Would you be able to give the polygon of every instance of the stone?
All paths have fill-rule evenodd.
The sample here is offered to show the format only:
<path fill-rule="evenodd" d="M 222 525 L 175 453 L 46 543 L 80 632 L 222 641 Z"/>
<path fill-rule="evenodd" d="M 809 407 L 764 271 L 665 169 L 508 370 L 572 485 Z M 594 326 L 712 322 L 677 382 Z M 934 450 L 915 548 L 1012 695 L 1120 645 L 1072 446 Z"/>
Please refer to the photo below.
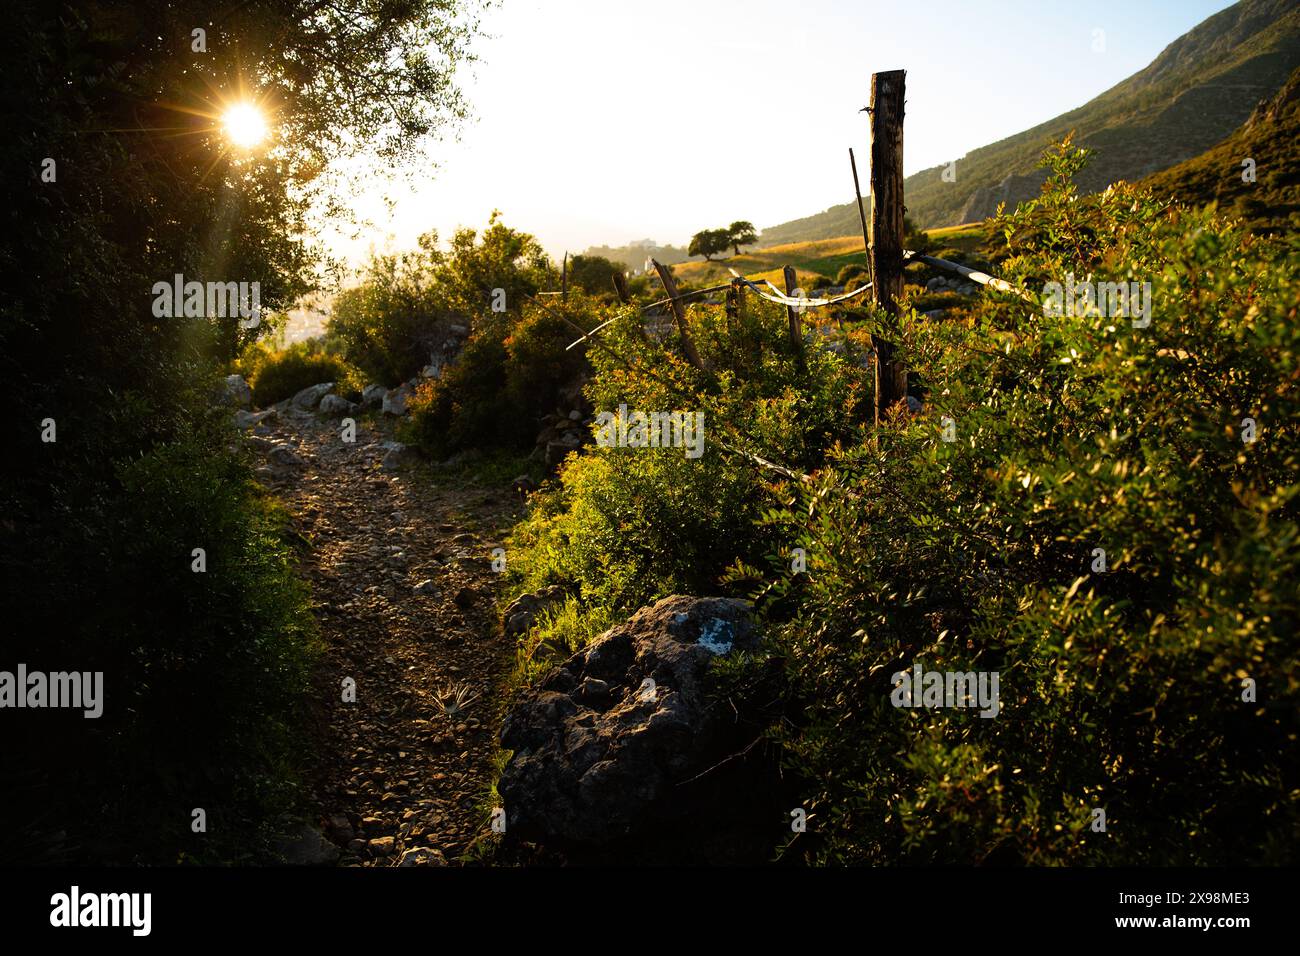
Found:
<path fill-rule="evenodd" d="M 268 453 L 268 460 L 275 466 L 282 468 L 305 468 L 307 463 L 293 448 L 286 444 L 281 443 L 274 446 Z"/>
<path fill-rule="evenodd" d="M 391 441 L 384 441 L 381 446 L 384 455 L 381 461 L 381 468 L 385 471 L 396 471 L 408 465 L 416 459 L 415 452 L 408 446 L 399 442 Z"/>
<path fill-rule="evenodd" d="M 230 403 L 246 408 L 252 406 L 252 389 L 242 375 L 236 374 L 230 374 L 224 380 L 225 393 Z"/>
<path fill-rule="evenodd" d="M 446 858 L 441 851 L 430 847 L 419 847 L 406 850 L 402 854 L 397 864 L 400 867 L 420 867 L 431 866 L 444 867 L 448 865 Z"/>
<path fill-rule="evenodd" d="M 434 583 L 431 579 L 426 579 L 415 585 L 413 589 L 414 593 L 427 596 L 436 596 L 438 592 Z"/>
<path fill-rule="evenodd" d="M 378 407 L 382 405 L 387 390 L 384 386 L 376 384 L 367 384 L 362 391 L 362 396 L 361 405 L 366 408 Z"/>
<path fill-rule="evenodd" d="M 367 846 L 371 853 L 376 856 L 387 856 L 392 854 L 395 850 L 395 837 L 391 836 L 383 836 L 369 840 Z"/>
<path fill-rule="evenodd" d="M 349 414 L 354 412 L 358 409 L 358 405 L 336 394 L 327 394 L 320 400 L 319 407 L 320 412 L 324 414 L 338 416 Z"/>
<path fill-rule="evenodd" d="M 610 690 L 608 682 L 595 678 L 587 678 L 579 686 L 574 697 L 585 704 L 594 708 L 601 709 L 610 701 Z"/>
<path fill-rule="evenodd" d="M 291 402 L 292 407 L 304 410 L 311 410 L 316 408 L 324 396 L 332 391 L 335 383 L 329 382 L 310 386 L 301 390 L 292 397 Z"/>
<path fill-rule="evenodd" d="M 474 591 L 466 586 L 458 590 L 453 598 L 454 603 L 463 610 L 467 610 L 474 605 L 476 596 Z"/>
<path fill-rule="evenodd" d="M 396 388 L 388 390 L 382 398 L 382 413 L 398 416 L 405 416 L 408 411 L 408 402 L 414 391 L 410 385 L 404 383 Z"/>
<path fill-rule="evenodd" d="M 246 436 L 245 441 L 248 446 L 256 451 L 267 454 L 275 447 L 275 443 L 266 438 L 253 434 Z"/>
<path fill-rule="evenodd" d="M 506 637 L 513 637 L 527 632 L 531 627 L 540 613 L 553 604 L 564 601 L 564 591 L 557 586 L 551 585 L 537 592 L 522 594 L 508 605 L 503 611 L 504 631 Z"/>
<path fill-rule="evenodd" d="M 355 834 L 350 821 L 345 814 L 334 814 L 329 817 L 328 828 L 329 836 L 335 843 L 349 847 L 355 838 Z"/>
<path fill-rule="evenodd" d="M 236 426 L 241 429 L 246 430 L 260 425 L 267 420 L 272 420 L 278 417 L 278 411 L 275 407 L 258 412 L 253 412 L 243 409 L 237 409 L 234 416 Z"/>
<path fill-rule="evenodd" d="M 501 747 L 513 751 L 498 784 L 513 835 L 522 839 L 573 841 L 597 846 L 626 837 L 666 816 L 704 812 L 679 798 L 679 787 L 717 764 L 736 747 L 737 722 L 733 710 L 710 698 L 706 676 L 715 658 L 756 647 L 759 637 L 746 601 L 676 595 L 644 608 L 567 660 L 520 696 L 507 714 L 501 732 Z"/>
<path fill-rule="evenodd" d="M 276 854 L 282 858 L 286 864 L 297 866 L 324 866 L 336 863 L 340 854 L 339 848 L 325 838 L 321 831 L 303 822 L 276 839 L 273 844 Z"/>

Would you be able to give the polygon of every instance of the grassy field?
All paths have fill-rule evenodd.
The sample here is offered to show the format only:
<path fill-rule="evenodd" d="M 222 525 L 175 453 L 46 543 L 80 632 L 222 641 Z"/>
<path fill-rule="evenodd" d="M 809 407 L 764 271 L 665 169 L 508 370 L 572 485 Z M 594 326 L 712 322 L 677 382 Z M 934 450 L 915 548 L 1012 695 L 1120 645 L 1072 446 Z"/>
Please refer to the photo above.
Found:
<path fill-rule="evenodd" d="M 750 250 L 740 255 L 708 262 L 696 261 L 676 264 L 672 269 L 677 280 L 698 287 L 721 284 L 730 278 L 729 268 L 755 280 L 767 279 L 780 286 L 783 280 L 782 269 L 787 264 L 795 267 L 800 287 L 807 291 L 832 284 L 841 269 L 848 264 L 866 264 L 861 235 L 851 235 L 836 238 L 784 244 Z M 984 227 L 980 222 L 928 231 L 936 249 L 958 249 L 972 252 L 985 238 Z"/>
<path fill-rule="evenodd" d="M 710 262 L 698 261 L 677 264 L 672 268 L 679 282 L 686 282 L 696 287 L 719 284 L 730 279 L 729 267 L 752 279 L 766 278 L 779 286 L 782 281 L 782 268 L 787 264 L 795 267 L 800 285 L 806 289 L 832 281 L 843 266 L 852 263 L 865 264 L 862 236 L 848 236 L 838 238 L 787 244 L 746 251 L 740 255 Z"/>

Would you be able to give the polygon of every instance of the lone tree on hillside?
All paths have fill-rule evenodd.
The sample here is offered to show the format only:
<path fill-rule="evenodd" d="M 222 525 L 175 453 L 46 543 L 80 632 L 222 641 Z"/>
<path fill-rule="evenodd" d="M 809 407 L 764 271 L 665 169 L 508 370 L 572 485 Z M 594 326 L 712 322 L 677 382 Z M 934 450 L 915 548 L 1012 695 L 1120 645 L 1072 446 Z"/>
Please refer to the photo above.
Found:
<path fill-rule="evenodd" d="M 749 221 L 735 221 L 726 230 L 728 237 L 727 245 L 731 246 L 737 256 L 741 254 L 740 245 L 754 244 L 757 240 L 756 228 Z"/>
<path fill-rule="evenodd" d="M 707 261 L 712 261 L 712 255 L 725 252 L 731 244 L 729 229 L 707 229 L 697 233 L 692 237 L 688 249 L 688 256 L 702 255 Z"/>

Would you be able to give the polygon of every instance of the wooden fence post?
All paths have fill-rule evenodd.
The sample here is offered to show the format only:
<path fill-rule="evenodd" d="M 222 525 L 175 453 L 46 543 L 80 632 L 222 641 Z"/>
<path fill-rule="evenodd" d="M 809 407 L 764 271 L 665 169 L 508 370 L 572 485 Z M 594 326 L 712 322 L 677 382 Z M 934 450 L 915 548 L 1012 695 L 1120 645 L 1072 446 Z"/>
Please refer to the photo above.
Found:
<path fill-rule="evenodd" d="M 617 297 L 622 304 L 626 305 L 631 304 L 632 300 L 630 290 L 625 275 L 621 272 L 615 272 L 612 278 Z"/>
<path fill-rule="evenodd" d="M 892 320 L 887 331 L 892 340 L 898 333 L 898 301 L 903 291 L 904 194 L 903 189 L 903 137 L 905 70 L 873 73 L 870 110 L 871 154 L 870 186 L 872 211 L 871 228 L 871 253 L 874 301 Z M 872 338 L 876 351 L 876 424 L 889 408 L 906 397 L 907 368 L 894 359 L 894 343 L 877 336 Z"/>
<path fill-rule="evenodd" d="M 689 363 L 703 372 L 704 365 L 689 335 L 685 308 L 680 299 L 675 280 L 667 267 L 652 258 L 652 263 L 670 299 L 670 303 L 682 341 L 683 350 Z"/>
<path fill-rule="evenodd" d="M 789 333 L 791 345 L 794 352 L 798 369 L 801 373 L 806 370 L 800 314 L 795 307 L 787 305 L 787 315 L 789 326 Z M 792 296 L 797 286 L 797 274 L 794 267 L 786 265 L 783 269 L 785 291 L 787 296 Z"/>
<path fill-rule="evenodd" d="M 732 343 L 732 358 L 748 369 L 753 370 L 762 365 L 762 341 L 760 330 L 756 327 L 747 311 L 746 283 L 741 278 L 733 278 L 726 293 L 726 311 L 728 332 Z"/>
<path fill-rule="evenodd" d="M 734 328 L 734 324 L 739 322 L 741 315 L 741 297 L 743 293 L 743 288 L 739 279 L 733 278 L 725 294 L 725 309 L 728 321 L 730 327 Z"/>
<path fill-rule="evenodd" d="M 561 292 L 562 298 L 567 298 L 567 282 L 568 270 L 567 271 L 568 256 L 567 251 L 564 256 L 562 271 L 562 285 Z"/>

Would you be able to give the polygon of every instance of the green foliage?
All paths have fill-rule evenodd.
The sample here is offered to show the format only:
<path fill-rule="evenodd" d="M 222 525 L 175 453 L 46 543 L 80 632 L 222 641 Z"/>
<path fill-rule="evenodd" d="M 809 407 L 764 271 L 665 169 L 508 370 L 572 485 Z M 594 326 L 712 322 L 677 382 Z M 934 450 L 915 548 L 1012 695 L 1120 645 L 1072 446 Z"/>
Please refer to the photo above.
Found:
<path fill-rule="evenodd" d="M 713 256 L 724 252 L 730 247 L 730 235 L 726 229 L 705 229 L 692 236 L 687 250 L 689 256 L 702 256 L 710 262 Z"/>
<path fill-rule="evenodd" d="M 933 241 L 927 233 L 916 225 L 910 217 L 904 217 L 904 237 L 903 244 L 905 249 L 920 253 L 929 253 L 933 248 Z"/>
<path fill-rule="evenodd" d="M 748 593 L 759 601 L 770 639 L 760 655 L 725 668 L 740 687 L 774 662 L 784 666 L 784 711 L 771 729 L 818 825 L 786 850 L 821 863 L 1201 864 L 1294 862 L 1299 785 L 1296 740 L 1300 684 L 1293 636 L 1300 619 L 1297 455 L 1300 243 L 1260 241 L 1210 212 L 1183 212 L 1127 185 L 1082 198 L 1073 182 L 1088 156 L 1067 142 L 1051 154 L 1043 196 L 998 220 L 1004 277 L 1027 289 L 1082 276 L 1152 283 L 1151 325 L 1085 311 L 1058 317 L 1012 296 L 984 294 L 956 318 L 933 323 L 905 313 L 898 346 L 927 402 L 919 414 L 898 409 L 884 428 L 868 437 L 861 339 L 882 320 L 866 307 L 836 354 L 812 345 L 801 378 L 781 333 L 782 311 L 751 303 L 734 319 L 717 307 L 692 306 L 689 326 L 709 371 L 701 373 L 621 320 L 604 331 L 588 393 L 598 408 L 703 408 L 710 426 L 707 454 L 692 462 L 677 449 L 591 448 L 571 458 L 513 534 L 510 592 L 558 583 L 571 599 L 521 642 L 517 678 L 523 681 L 636 608 L 669 592 Z M 917 663 L 926 670 L 999 673 L 999 716 L 961 708 L 894 708 L 892 675 Z M 723 441 L 813 474 L 809 482 L 785 482 L 722 448 Z M 807 553 L 807 573 L 793 573 L 793 549 Z M 1106 832 L 1093 830 L 1094 808 L 1106 811 Z M 1243 442 L 1245 419 L 1255 420 L 1258 440 Z"/>
<path fill-rule="evenodd" d="M 587 610 L 576 600 L 570 599 L 543 612 L 533 628 L 523 638 L 515 649 L 515 664 L 507 682 L 508 688 L 516 690 L 526 687 L 561 661 L 565 660 L 621 620 L 617 614 L 603 607 Z"/>
<path fill-rule="evenodd" d="M 13 593 L 25 595 L 22 619 L 42 622 L 40 647 L 27 646 L 29 665 L 104 672 L 105 709 L 98 720 L 44 721 L 28 733 L 15 732 L 6 748 L 9 768 L 41 766 L 44 753 L 76 753 L 76 763 L 55 776 L 68 790 L 47 799 L 67 813 L 83 786 L 93 787 L 95 812 L 111 823 L 87 835 L 89 858 L 174 861 L 175 849 L 190 839 L 188 806 L 207 807 L 211 837 L 188 855 L 214 863 L 244 852 L 261 816 L 293 801 L 294 735 L 315 637 L 305 587 L 295 579 L 283 527 L 273 510 L 255 495 L 246 463 L 212 452 L 228 426 L 202 419 L 190 421 L 191 433 L 117 465 L 121 491 L 91 504 L 64 504 L 39 548 L 4 570 Z M 21 840 L 40 844 L 44 819 L 25 816 L 3 855 L 22 854 Z M 194 547 L 205 550 L 206 572 L 193 571 Z M 73 436 L 63 454 L 76 455 L 78 442 Z"/>
<path fill-rule="evenodd" d="M 758 558 L 774 545 L 755 523 L 758 502 L 773 500 L 768 485 L 775 477 L 739 454 L 743 450 L 759 451 L 791 467 L 815 467 L 834 442 L 852 440 L 866 409 L 866 373 L 857 350 L 844 359 L 823 350 L 810 350 L 805 371 L 800 372 L 789 344 L 784 307 L 752 301 L 733 324 L 720 307 L 695 306 L 690 309 L 691 332 L 711 373 L 706 376 L 686 366 L 673 347 L 647 341 L 632 318 L 619 318 L 599 335 L 602 347 L 588 350 L 596 372 L 586 391 L 596 411 L 616 412 L 624 403 L 629 410 L 704 413 L 704 455 L 690 459 L 683 448 L 591 447 L 569 458 L 557 482 L 534 496 L 531 515 L 513 531 L 510 592 L 556 584 L 573 593 L 578 606 L 566 612 L 607 622 L 669 593 L 716 594 L 728 565 L 737 557 Z M 585 635 L 600 631 L 575 627 L 567 630 Z"/>
<path fill-rule="evenodd" d="M 456 231 L 447 250 L 440 249 L 436 232 L 421 236 L 418 251 L 397 255 L 372 257 L 359 284 L 339 294 L 327 331 L 327 339 L 353 364 L 381 383 L 393 386 L 418 374 L 447 340 L 451 326 L 473 327 L 517 318 L 528 298 L 559 280 L 536 238 L 503 225 L 495 211 L 481 234 L 467 227 Z"/>
<path fill-rule="evenodd" d="M 791 505 L 765 515 L 785 540 L 808 549 L 808 574 L 771 577 L 775 629 L 800 717 L 780 731 L 793 769 L 808 775 L 810 808 L 823 821 L 807 852 L 818 861 L 1214 864 L 1293 861 L 1297 808 L 1296 712 L 1300 687 L 1293 636 L 1299 615 L 1300 533 L 1296 524 L 1300 247 L 1259 242 L 1209 213 L 1182 213 L 1129 186 L 1082 199 L 1069 179 L 1087 157 L 1067 144 L 1050 158 L 1051 176 L 1042 196 L 999 222 L 1011 245 L 1007 276 L 1031 289 L 1073 273 L 1151 282 L 1155 300 L 1149 328 L 1101 315 L 1050 317 L 1009 297 L 985 297 L 971 322 L 908 323 L 903 350 L 930 392 L 926 413 L 894 421 L 878 444 L 844 451 Z M 1002 714 L 991 720 L 961 709 L 900 709 L 890 706 L 891 675 L 918 662 L 928 670 L 999 671 Z M 1091 808 L 1105 808 L 1109 829 L 1093 833 Z M 1242 422 L 1259 422 L 1259 441 L 1243 443 Z M 942 416 L 956 424 L 956 442 L 942 441 Z M 1256 681 L 1258 701 L 1243 701 L 1243 679 Z"/>
<path fill-rule="evenodd" d="M 836 277 L 836 284 L 847 287 L 848 283 L 855 278 L 866 277 L 869 282 L 869 268 L 864 264 L 858 262 L 848 264 L 842 267 L 839 271 Z"/>
<path fill-rule="evenodd" d="M 373 381 L 392 387 L 417 375 L 447 336 L 449 327 L 463 320 L 445 305 L 445 297 L 437 282 L 438 270 L 446 265 L 446 257 L 437 247 L 437 234 L 429 233 L 420 238 L 419 250 L 396 255 L 376 255 L 371 258 L 358 285 L 342 290 L 336 297 L 327 329 L 328 342 Z"/>
<path fill-rule="evenodd" d="M 741 255 L 740 245 L 750 245 L 757 242 L 757 233 L 753 224 L 747 221 L 735 221 L 727 229 L 728 243 L 733 249 L 736 256 Z"/>
<path fill-rule="evenodd" d="M 507 314 L 480 322 L 456 362 L 437 379 L 422 382 L 411 401 L 409 421 L 404 425 L 404 438 L 438 459 L 467 448 L 529 449 L 538 433 L 540 418 L 563 404 L 562 393 L 576 388 L 587 370 L 584 348 L 566 348 L 582 334 L 576 330 L 594 327 L 595 304 L 574 291 L 567 299 L 554 298 L 525 305 L 521 316 Z"/>
<path fill-rule="evenodd" d="M 503 290 L 506 313 L 516 316 L 521 313 L 526 302 L 540 290 L 558 288 L 559 275 L 534 236 L 506 227 L 500 220 L 500 211 L 493 211 L 488 226 L 480 233 L 468 228 L 457 229 L 450 243 L 450 248 L 436 277 L 437 288 L 442 302 L 453 311 L 471 317 L 498 314 L 492 311 L 495 289 Z"/>
<path fill-rule="evenodd" d="M 5 581 L 0 610 L 12 635 L 9 660 L 48 670 L 103 670 L 105 710 L 101 719 L 36 711 L 24 728 L 8 727 L 0 773 L 10 824 L 0 838 L 0 861 L 67 860 L 74 847 L 79 862 L 168 863 L 195 856 L 212 863 L 248 859 L 263 823 L 291 805 L 299 752 L 289 746 L 309 660 L 311 615 L 274 515 L 252 488 L 246 465 L 232 458 L 228 408 L 208 416 L 222 368 L 271 323 L 241 331 L 236 321 L 154 316 L 150 291 L 159 280 L 257 281 L 263 310 L 284 311 L 315 281 L 307 209 L 319 195 L 321 170 L 362 142 L 391 158 L 414 154 L 423 135 L 462 111 L 453 76 L 473 29 L 456 5 L 427 2 L 376 5 L 344 0 L 304 12 L 284 5 L 236 5 L 214 19 L 209 5 L 183 0 L 118 5 L 19 1 L 6 6 L 5 71 L 0 80 L 0 119 L 15 141 L 0 157 L 14 227 L 0 239 L 0 381 L 16 430 L 0 483 L 0 571 Z M 272 149 L 244 154 L 229 148 L 216 117 L 235 90 L 250 90 L 271 114 Z M 209 809 L 209 834 L 197 845 L 186 812 L 197 805 Z M 211 49 L 239 55 L 191 55 L 191 30 L 202 23 Z M 191 572 L 191 551 L 206 548 L 208 572 Z M 56 159 L 54 180 L 42 180 L 41 156 Z M 57 442 L 39 440 L 46 418 L 57 425 Z"/>
<path fill-rule="evenodd" d="M 1262 104 L 1240 129 L 1211 149 L 1147 178 L 1141 183 L 1157 194 L 1190 204 L 1216 203 L 1221 214 L 1242 219 L 1248 229 L 1261 234 L 1294 231 L 1300 224 L 1300 66 L 1270 103 Z"/>
<path fill-rule="evenodd" d="M 575 255 L 569 259 L 569 280 L 571 287 L 579 288 L 591 296 L 607 301 L 612 301 L 615 297 L 613 282 L 615 275 L 623 274 L 625 270 L 622 265 L 603 257 L 591 255 Z"/>
<path fill-rule="evenodd" d="M 354 401 L 358 399 L 363 385 L 357 372 L 339 356 L 325 351 L 319 339 L 293 344 L 279 350 L 270 349 L 260 343 L 247 350 L 235 369 L 245 375 L 253 390 L 253 402 L 258 407 L 265 407 L 291 397 L 303 389 L 316 384 L 334 381 L 337 394 Z"/>

